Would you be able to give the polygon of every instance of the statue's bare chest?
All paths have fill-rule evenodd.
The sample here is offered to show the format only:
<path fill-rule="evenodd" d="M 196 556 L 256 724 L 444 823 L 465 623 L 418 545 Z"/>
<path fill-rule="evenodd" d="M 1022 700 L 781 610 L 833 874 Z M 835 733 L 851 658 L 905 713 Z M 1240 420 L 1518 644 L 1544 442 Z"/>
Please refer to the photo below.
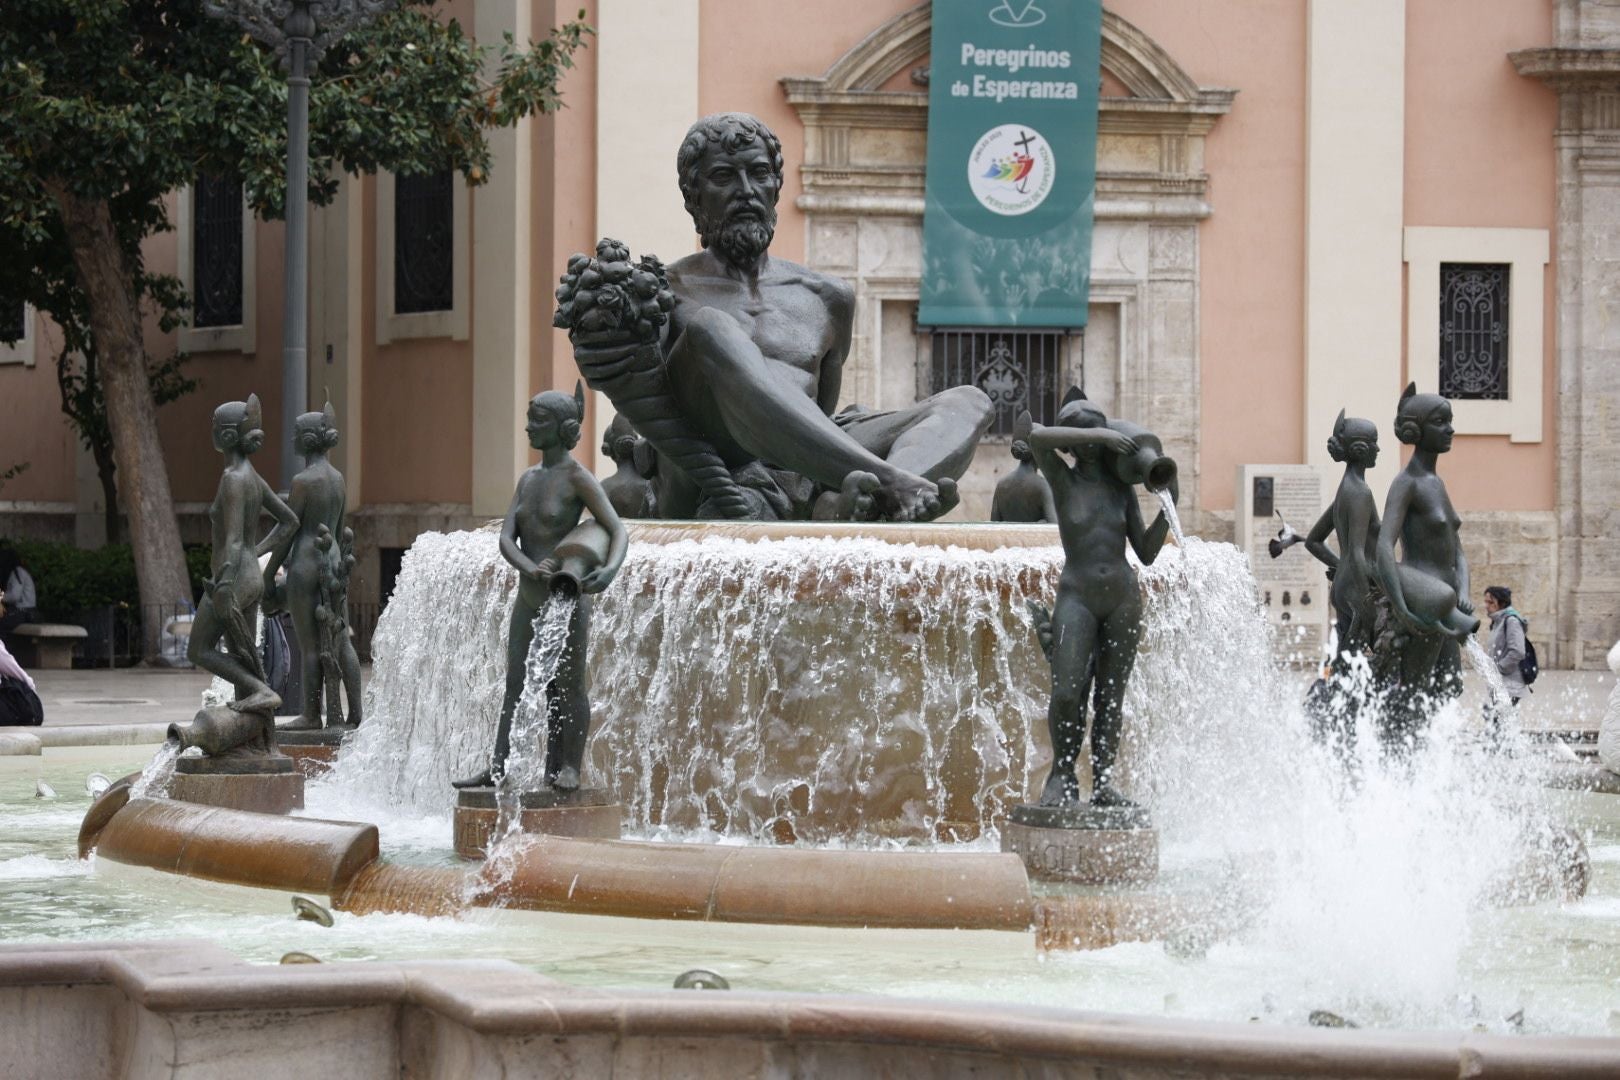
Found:
<path fill-rule="evenodd" d="M 680 298 L 683 307 L 710 307 L 731 315 L 750 339 L 766 356 L 806 370 L 814 370 L 831 347 L 833 327 L 827 304 L 818 292 L 805 283 L 763 283 L 756 294 L 731 283 L 714 286 L 701 282 L 684 288 Z"/>
<path fill-rule="evenodd" d="M 517 515 L 520 536 L 526 537 L 546 537 L 553 540 L 576 523 L 580 509 L 567 478 L 562 473 L 536 469 L 525 478 L 522 499 Z"/>

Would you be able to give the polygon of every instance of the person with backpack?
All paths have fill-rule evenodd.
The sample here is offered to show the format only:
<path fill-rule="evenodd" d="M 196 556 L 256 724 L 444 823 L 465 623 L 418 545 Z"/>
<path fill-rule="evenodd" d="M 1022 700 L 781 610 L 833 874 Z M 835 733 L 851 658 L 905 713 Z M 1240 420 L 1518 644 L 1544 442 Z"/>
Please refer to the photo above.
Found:
<path fill-rule="evenodd" d="M 1512 704 L 1516 707 L 1528 690 L 1528 684 L 1534 680 L 1536 672 L 1534 651 L 1528 640 L 1528 621 L 1512 605 L 1512 592 L 1507 586 L 1494 585 L 1485 589 L 1485 610 L 1490 619 L 1490 629 L 1486 651 L 1498 669 Z"/>

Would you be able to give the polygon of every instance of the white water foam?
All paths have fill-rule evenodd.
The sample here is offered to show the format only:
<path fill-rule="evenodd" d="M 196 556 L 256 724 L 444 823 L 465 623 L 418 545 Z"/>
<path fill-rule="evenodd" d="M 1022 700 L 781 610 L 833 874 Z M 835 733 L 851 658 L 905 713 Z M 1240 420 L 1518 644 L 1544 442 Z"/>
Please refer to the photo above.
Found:
<path fill-rule="evenodd" d="M 596 716 L 588 763 L 626 808 L 627 830 L 641 836 L 760 840 L 785 822 L 799 839 L 871 846 L 934 840 L 941 825 L 966 821 L 990 836 L 1005 807 L 1037 789 L 1045 759 L 1045 710 L 1049 681 L 1023 600 L 1051 600 L 1062 558 L 1057 548 L 987 552 L 808 538 L 751 544 L 731 539 L 636 546 L 615 584 L 597 599 L 591 638 L 592 694 Z M 1121 786 L 1149 806 L 1164 842 L 1167 881 L 1189 866 L 1213 867 L 1230 887 L 1219 915 L 1238 930 L 1230 955 L 1279 971 L 1279 982 L 1313 988 L 1320 1006 L 1398 1018 L 1448 1014 L 1467 985 L 1461 959 L 1479 931 L 1482 897 L 1551 817 L 1522 755 L 1494 751 L 1475 735 L 1480 722 L 1451 703 L 1438 709 L 1423 747 L 1387 761 L 1375 732 L 1377 708 L 1362 711 L 1348 762 L 1313 744 L 1301 700 L 1306 680 L 1277 666 L 1245 558 L 1236 548 L 1191 537 L 1140 572 L 1146 599 L 1140 653 L 1127 698 Z M 486 762 L 502 690 L 506 622 L 514 580 L 488 532 L 423 536 L 412 550 L 378 635 L 369 717 L 327 783 L 352 784 L 389 807 L 448 816 L 450 780 Z"/>
<path fill-rule="evenodd" d="M 91 861 L 74 858 L 57 859 L 35 854 L 28 854 L 12 858 L 0 860 L 0 882 L 42 880 L 88 876 L 92 872 Z"/>

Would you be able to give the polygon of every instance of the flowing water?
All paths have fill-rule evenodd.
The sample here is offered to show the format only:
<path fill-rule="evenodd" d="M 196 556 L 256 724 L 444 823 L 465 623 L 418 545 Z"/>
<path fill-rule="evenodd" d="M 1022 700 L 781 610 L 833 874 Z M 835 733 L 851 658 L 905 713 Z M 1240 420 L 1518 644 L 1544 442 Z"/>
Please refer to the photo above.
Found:
<path fill-rule="evenodd" d="M 488 847 L 489 872 L 470 886 L 477 891 L 491 890 L 508 881 L 515 868 L 515 840 L 521 836 L 521 793 L 544 786 L 548 700 L 557 671 L 567 649 L 570 623 L 578 607 L 574 594 L 553 594 L 533 619 L 533 636 L 525 663 L 525 685 L 513 713 L 510 736 L 510 750 L 505 770 L 496 790 L 497 819 Z"/>
<path fill-rule="evenodd" d="M 806 539 L 754 544 L 730 539 L 635 546 L 613 586 L 593 600 L 590 665 L 594 720 L 586 780 L 607 786 L 624 805 L 631 830 L 705 830 L 737 838 L 770 835 L 783 824 L 806 838 L 928 838 L 942 821 L 961 823 L 979 832 L 1027 789 L 1036 766 L 1032 726 L 1043 721 L 1047 676 L 1022 597 L 1050 595 L 1062 558 L 1054 548 L 974 552 L 857 540 Z M 377 636 L 369 718 L 341 759 L 333 780 L 380 805 L 423 815 L 448 808 L 448 778 L 476 770 L 491 744 L 504 676 L 504 630 L 514 575 L 498 557 L 494 533 L 424 536 L 411 551 Z"/>
<path fill-rule="evenodd" d="M 1171 492 L 1167 489 L 1159 489 L 1154 492 L 1168 521 L 1171 533 L 1178 547 L 1186 548 L 1186 539 Z"/>
<path fill-rule="evenodd" d="M 167 795 L 174 775 L 181 748 L 177 740 L 163 743 L 158 751 L 142 769 L 140 775 L 131 786 L 130 798 L 163 797 Z"/>

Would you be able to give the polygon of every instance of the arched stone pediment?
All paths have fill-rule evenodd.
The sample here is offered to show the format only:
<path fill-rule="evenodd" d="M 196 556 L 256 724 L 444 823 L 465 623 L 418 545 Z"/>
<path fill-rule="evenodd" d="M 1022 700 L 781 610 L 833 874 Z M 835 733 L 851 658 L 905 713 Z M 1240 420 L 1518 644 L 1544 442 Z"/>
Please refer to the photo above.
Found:
<path fill-rule="evenodd" d="M 805 124 L 801 207 L 811 212 L 836 206 L 867 211 L 921 215 L 928 98 L 925 89 L 883 89 L 924 62 L 930 50 L 932 4 L 924 2 L 877 27 L 819 76 L 782 78 L 783 90 Z M 1169 53 L 1144 32 L 1114 12 L 1103 11 L 1100 64 L 1106 85 L 1124 88 L 1127 96 L 1104 96 L 1098 106 L 1098 217 L 1116 215 L 1200 218 L 1207 215 L 1202 139 L 1219 117 L 1231 109 L 1235 90 L 1200 87 Z"/>
<path fill-rule="evenodd" d="M 827 69 L 821 80 L 829 91 L 872 91 L 880 88 L 897 75 L 929 54 L 931 29 L 931 1 L 926 1 L 905 12 L 876 29 Z"/>
<path fill-rule="evenodd" d="M 1202 89 L 1168 53 L 1141 30 L 1117 14 L 1104 10 L 1102 19 L 1101 68 L 1127 89 L 1131 98 L 1190 104 L 1230 104 L 1231 92 Z M 931 3 L 926 1 L 883 24 L 843 55 L 817 80 L 783 80 L 799 84 L 819 83 L 822 90 L 835 94 L 876 91 L 926 57 L 930 51 Z"/>

